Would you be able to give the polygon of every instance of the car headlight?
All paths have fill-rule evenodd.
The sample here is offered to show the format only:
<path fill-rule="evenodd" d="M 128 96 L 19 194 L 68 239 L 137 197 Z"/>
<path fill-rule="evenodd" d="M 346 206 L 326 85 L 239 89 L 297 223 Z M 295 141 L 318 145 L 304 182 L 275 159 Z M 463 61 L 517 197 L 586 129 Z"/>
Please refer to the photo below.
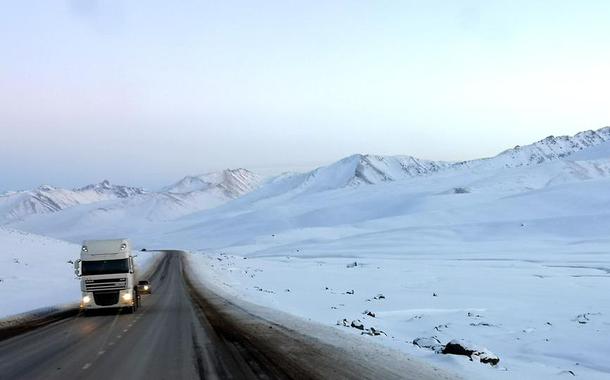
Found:
<path fill-rule="evenodd" d="M 87 295 L 82 298 L 82 300 L 83 304 L 87 304 L 91 302 L 91 297 L 88 295 Z"/>
<path fill-rule="evenodd" d="M 144 288 L 144 290 L 149 290 L 149 286 L 147 285 L 145 285 Z"/>
<path fill-rule="evenodd" d="M 122 295 L 122 299 L 125 301 L 131 301 L 132 299 L 132 294 L 130 293 L 126 293 Z"/>

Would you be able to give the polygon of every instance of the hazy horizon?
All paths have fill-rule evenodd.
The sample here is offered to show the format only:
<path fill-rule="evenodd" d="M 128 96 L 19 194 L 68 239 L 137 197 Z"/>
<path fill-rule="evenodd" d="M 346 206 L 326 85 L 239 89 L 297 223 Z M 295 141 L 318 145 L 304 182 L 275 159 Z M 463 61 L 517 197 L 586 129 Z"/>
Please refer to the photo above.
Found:
<path fill-rule="evenodd" d="M 463 160 L 491 156 L 513 146 L 532 143 L 549 135 L 569 135 L 610 125 L 606 91 L 610 86 L 610 3 L 602 1 L 567 2 L 485 1 L 380 2 L 356 3 L 346 1 L 290 3 L 271 1 L 263 3 L 186 1 L 179 4 L 160 2 L 70 0 L 63 2 L 25 1 L 3 6 L 0 15 L 0 142 L 0 191 L 31 188 L 44 183 L 69 188 L 108 179 L 116 183 L 154 188 L 188 175 L 234 167 L 283 171 L 295 167 L 314 167 L 356 153 L 391 155 L 401 154 L 436 160 Z"/>

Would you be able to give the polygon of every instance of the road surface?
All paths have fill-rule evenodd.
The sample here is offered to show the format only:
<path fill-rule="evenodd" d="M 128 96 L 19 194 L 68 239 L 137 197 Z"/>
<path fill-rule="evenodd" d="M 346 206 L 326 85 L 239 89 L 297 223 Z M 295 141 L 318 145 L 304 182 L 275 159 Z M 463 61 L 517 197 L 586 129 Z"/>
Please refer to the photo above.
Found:
<path fill-rule="evenodd" d="M 153 295 L 143 296 L 142 305 L 135 314 L 118 313 L 114 311 L 92 315 L 70 317 L 0 342 L 0 379 L 227 379 L 359 379 L 363 378 L 394 379 L 448 379 L 442 373 L 419 368 L 413 372 L 393 372 L 358 358 L 348 358 L 334 347 L 329 347 L 294 331 L 263 321 L 213 294 L 203 297 L 193 289 L 184 277 L 183 264 L 179 252 L 171 251 L 166 253 L 151 280 Z"/>

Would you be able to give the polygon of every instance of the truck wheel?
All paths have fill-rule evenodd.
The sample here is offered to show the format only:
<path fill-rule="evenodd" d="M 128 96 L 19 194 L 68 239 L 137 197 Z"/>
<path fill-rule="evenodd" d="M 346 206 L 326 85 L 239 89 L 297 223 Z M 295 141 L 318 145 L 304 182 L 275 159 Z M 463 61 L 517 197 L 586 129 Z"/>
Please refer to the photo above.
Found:
<path fill-rule="evenodd" d="M 139 308 L 140 307 L 140 303 L 141 299 L 140 294 L 137 289 L 136 287 L 134 290 L 135 301 L 134 299 L 134 305 L 135 309 Z"/>

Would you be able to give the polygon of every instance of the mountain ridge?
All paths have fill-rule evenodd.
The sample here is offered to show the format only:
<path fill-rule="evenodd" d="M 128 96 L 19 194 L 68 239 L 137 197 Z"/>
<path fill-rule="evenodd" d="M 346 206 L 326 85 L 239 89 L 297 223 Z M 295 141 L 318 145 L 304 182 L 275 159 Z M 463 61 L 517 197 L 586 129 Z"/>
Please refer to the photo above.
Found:
<path fill-rule="evenodd" d="M 534 143 L 505 150 L 492 157 L 456 162 L 426 160 L 407 155 L 388 156 L 368 154 L 355 154 L 308 172 L 284 174 L 268 180 L 244 168 L 230 169 L 198 175 L 189 175 L 159 191 L 148 191 L 138 187 L 115 185 L 106 180 L 70 190 L 43 184 L 35 189 L 0 194 L 0 223 L 8 223 L 26 218 L 33 215 L 58 212 L 75 206 L 113 200 L 121 201 L 110 208 L 133 207 L 147 205 L 147 218 L 167 218 L 176 217 L 222 204 L 247 195 L 247 201 L 283 195 L 287 197 L 342 188 L 354 188 L 365 185 L 372 185 L 456 170 L 490 170 L 537 165 L 558 160 L 570 160 L 571 155 L 577 160 L 580 152 L 599 150 L 603 161 L 605 144 L 610 144 L 610 127 L 580 132 L 572 136 L 549 136 Z M 570 169 L 572 174 L 585 178 L 592 177 L 587 173 L 596 171 L 606 173 L 607 165 L 572 165 Z M 97 210 L 109 209 L 105 206 Z"/>

